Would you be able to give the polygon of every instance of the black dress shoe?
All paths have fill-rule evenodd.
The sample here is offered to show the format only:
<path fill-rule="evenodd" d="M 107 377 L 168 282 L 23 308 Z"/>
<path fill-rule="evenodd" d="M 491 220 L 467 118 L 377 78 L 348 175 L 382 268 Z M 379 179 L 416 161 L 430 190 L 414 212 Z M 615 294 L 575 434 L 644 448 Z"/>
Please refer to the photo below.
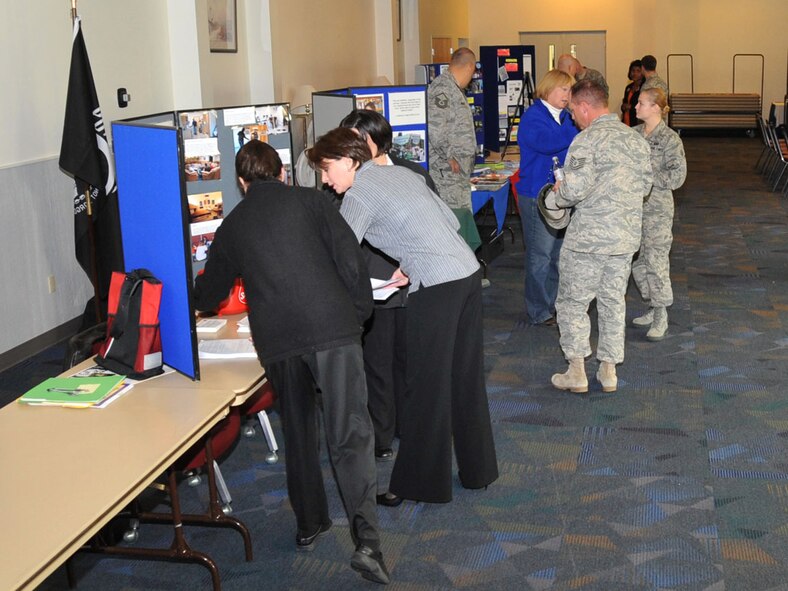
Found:
<path fill-rule="evenodd" d="M 551 316 L 540 324 L 544 326 L 552 327 L 550 326 L 556 326 L 557 324 L 556 318 Z"/>
<path fill-rule="evenodd" d="M 390 461 L 393 459 L 394 455 L 393 449 L 389 447 L 390 448 L 381 448 L 375 450 L 375 456 L 377 461 L 384 462 Z"/>
<path fill-rule="evenodd" d="M 351 559 L 351 568 L 357 572 L 364 578 L 371 581 L 382 584 L 388 584 L 390 581 L 390 577 L 380 551 L 374 551 L 366 545 L 359 545 L 355 551 Z"/>
<path fill-rule="evenodd" d="M 403 502 L 403 498 L 388 492 L 376 495 L 376 500 L 377 504 L 389 507 L 397 507 Z"/>
<path fill-rule="evenodd" d="M 313 533 L 309 535 L 302 535 L 300 531 L 296 534 L 296 549 L 299 551 L 313 551 L 317 539 L 327 533 L 333 524 L 330 520 L 329 522 L 321 526 Z"/>

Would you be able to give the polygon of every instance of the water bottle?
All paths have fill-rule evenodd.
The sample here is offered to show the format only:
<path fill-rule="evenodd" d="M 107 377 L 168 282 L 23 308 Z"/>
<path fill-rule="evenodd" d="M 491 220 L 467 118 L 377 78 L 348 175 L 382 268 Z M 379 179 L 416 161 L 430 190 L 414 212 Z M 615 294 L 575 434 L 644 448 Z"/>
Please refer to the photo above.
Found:
<path fill-rule="evenodd" d="M 552 159 L 553 164 L 552 169 L 553 175 L 556 182 L 563 182 L 565 178 L 564 172 L 560 164 L 558 157 L 554 156 Z"/>

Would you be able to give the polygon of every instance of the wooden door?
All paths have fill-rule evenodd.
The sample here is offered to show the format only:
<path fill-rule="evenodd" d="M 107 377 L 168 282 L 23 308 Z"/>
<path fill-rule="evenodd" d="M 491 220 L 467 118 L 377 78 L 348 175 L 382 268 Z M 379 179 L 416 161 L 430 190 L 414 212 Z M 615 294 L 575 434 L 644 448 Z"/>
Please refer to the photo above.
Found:
<path fill-rule="evenodd" d="M 432 63 L 447 63 L 450 61 L 454 48 L 452 44 L 452 38 L 442 37 L 432 37 Z"/>
<path fill-rule="evenodd" d="M 584 66 L 598 70 L 606 77 L 606 31 L 557 31 L 555 32 L 520 32 L 520 41 L 521 45 L 533 45 L 535 49 L 535 69 L 536 83 L 548 71 L 555 68 L 559 56 L 566 53 L 574 55 Z"/>

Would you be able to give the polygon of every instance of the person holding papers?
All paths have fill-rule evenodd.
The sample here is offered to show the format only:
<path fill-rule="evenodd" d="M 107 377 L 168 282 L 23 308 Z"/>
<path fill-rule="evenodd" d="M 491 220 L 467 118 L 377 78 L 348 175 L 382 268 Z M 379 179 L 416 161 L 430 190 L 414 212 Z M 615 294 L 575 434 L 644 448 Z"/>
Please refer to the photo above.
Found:
<path fill-rule="evenodd" d="M 390 580 L 380 549 L 375 499 L 377 485 L 372 424 L 366 407 L 367 395 L 361 344 L 362 326 L 371 313 L 373 304 L 369 275 L 356 238 L 333 204 L 315 189 L 291 187 L 283 183 L 284 169 L 276 150 L 259 140 L 250 140 L 239 150 L 234 166 L 244 198 L 224 220 L 216 233 L 204 273 L 197 278 L 193 296 L 197 310 L 213 310 L 227 295 L 239 275 L 243 278 L 249 309 L 248 316 L 256 351 L 279 398 L 284 436 L 288 491 L 297 521 L 296 549 L 312 550 L 318 538 L 332 527 L 319 463 L 318 405 L 322 410 L 327 446 L 355 547 L 350 566 L 365 578 L 383 584 Z"/>
<path fill-rule="evenodd" d="M 452 441 L 460 473 L 461 484 L 467 488 L 484 488 L 498 477 L 498 471 L 484 380 L 481 287 L 481 270 L 473 253 L 458 233 L 459 222 L 449 207 L 432 192 L 421 178 L 399 166 L 377 166 L 365 140 L 352 130 L 339 127 L 322 136 L 308 152 L 309 161 L 322 171 L 323 180 L 344 197 L 340 211 L 360 242 L 363 238 L 401 264 L 397 274 L 410 280 L 406 326 L 407 335 L 406 392 L 400 429 L 400 444 L 390 483 L 389 494 L 378 496 L 378 502 L 387 505 L 398 504 L 400 498 L 429 502 L 449 502 L 452 498 Z"/>

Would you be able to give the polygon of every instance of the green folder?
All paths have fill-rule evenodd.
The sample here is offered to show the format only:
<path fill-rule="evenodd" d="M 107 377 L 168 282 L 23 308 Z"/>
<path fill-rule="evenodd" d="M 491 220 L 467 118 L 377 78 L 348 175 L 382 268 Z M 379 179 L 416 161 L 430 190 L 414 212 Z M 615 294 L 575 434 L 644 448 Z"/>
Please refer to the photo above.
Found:
<path fill-rule="evenodd" d="M 68 377 L 50 378 L 39 384 L 21 396 L 18 402 L 32 404 L 83 407 L 89 407 L 100 403 L 116 391 L 123 383 L 126 376 L 118 375 L 111 376 L 79 377 Z"/>

